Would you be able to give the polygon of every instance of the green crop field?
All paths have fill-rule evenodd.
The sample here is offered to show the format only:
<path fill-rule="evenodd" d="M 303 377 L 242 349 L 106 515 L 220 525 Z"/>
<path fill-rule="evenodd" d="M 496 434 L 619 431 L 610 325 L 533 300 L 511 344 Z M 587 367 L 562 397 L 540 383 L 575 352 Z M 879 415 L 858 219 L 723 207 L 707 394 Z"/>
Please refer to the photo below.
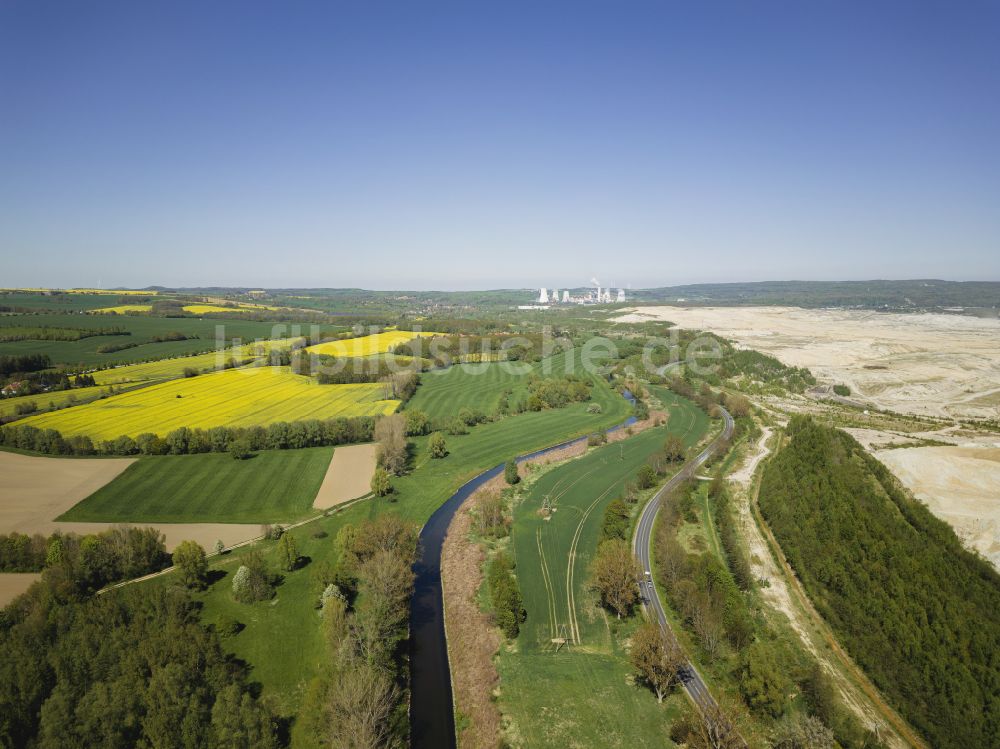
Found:
<path fill-rule="evenodd" d="M 29 417 L 22 422 L 42 429 L 51 428 L 60 431 L 64 436 L 85 435 L 94 440 L 109 440 L 125 435 L 135 437 L 143 433 L 152 433 L 162 436 L 181 427 L 209 429 L 218 426 L 264 426 L 275 422 L 386 414 L 395 411 L 400 402 L 395 400 L 383 400 L 383 387 L 376 383 L 321 385 L 311 378 L 294 374 L 288 367 L 265 366 L 233 369 L 160 383 L 72 408 Z"/>
<path fill-rule="evenodd" d="M 17 327 L 90 328 L 119 327 L 129 331 L 131 335 L 95 336 L 75 341 L 49 341 L 29 340 L 0 343 L 0 356 L 35 353 L 49 355 L 53 364 L 80 365 L 90 368 L 106 366 L 123 362 L 135 362 L 186 355 L 216 348 L 217 325 L 221 328 L 223 338 L 228 341 L 238 338 L 244 343 L 290 334 L 290 326 L 279 323 L 194 318 L 170 318 L 122 315 L 112 316 L 96 316 L 68 313 L 54 314 L 0 316 L 0 327 Z M 149 342 L 155 336 L 163 336 L 172 332 L 198 337 L 179 341 Z M 116 345 L 135 342 L 141 345 L 110 353 L 98 353 L 97 348 L 110 344 Z M 324 325 L 321 331 L 328 333 L 344 328 Z M 0 304 L 11 303 L 0 296 Z"/>
<path fill-rule="evenodd" d="M 654 428 L 622 442 L 605 446 L 539 476 L 515 510 L 512 531 L 512 545 L 527 616 L 514 651 L 502 650 L 499 660 L 501 679 L 501 708 L 526 746 L 590 745 L 596 742 L 610 746 L 659 746 L 668 740 L 666 732 L 674 706 L 667 710 L 660 707 L 651 693 L 626 681 L 629 671 L 622 644 L 634 622 L 619 622 L 599 608 L 595 595 L 588 589 L 589 565 L 598 544 L 604 508 L 621 493 L 624 484 L 651 454 L 661 449 L 667 434 L 679 434 L 690 447 L 706 433 L 708 419 L 693 403 L 667 393 L 659 394 L 670 415 L 667 428 Z M 545 498 L 554 510 L 547 520 L 538 512 Z M 565 638 L 569 643 L 558 650 L 552 639 Z"/>
<path fill-rule="evenodd" d="M 678 434 L 691 446 L 706 433 L 707 420 L 699 409 L 689 401 L 673 396 L 667 404 L 669 416 L 667 428 L 653 428 L 621 442 L 590 451 L 587 455 L 543 474 L 532 486 L 527 496 L 516 508 L 512 533 L 514 551 L 526 607 L 531 615 L 519 639 L 520 651 L 527 652 L 551 649 L 550 639 L 567 636 L 577 643 L 592 647 L 606 645 L 607 629 L 602 619 L 587 614 L 593 609 L 591 594 L 587 592 L 587 566 L 598 542 L 604 507 L 620 494 L 625 481 L 632 478 L 648 457 L 661 448 L 668 434 Z M 538 515 L 545 497 L 554 511 L 548 520 Z"/>
<path fill-rule="evenodd" d="M 408 404 L 409 408 L 423 411 L 433 418 L 455 416 L 463 407 L 489 414 L 495 409 L 503 391 L 509 388 L 516 397 L 526 392 L 528 375 L 533 374 L 542 377 L 560 377 L 566 374 L 576 373 L 592 381 L 597 378 L 583 370 L 579 360 L 579 349 L 568 352 L 560 352 L 537 363 L 503 362 L 458 364 L 443 370 L 433 370 L 422 375 L 420 387 Z"/>
<path fill-rule="evenodd" d="M 333 453 L 333 447 L 321 447 L 286 451 L 263 451 L 246 460 L 234 460 L 229 454 L 211 453 L 192 455 L 142 457 L 114 480 L 63 514 L 58 520 L 66 521 L 123 522 L 153 522 L 176 523 L 205 521 L 241 523 L 289 522 L 308 515 Z"/>
<path fill-rule="evenodd" d="M 0 399 L 0 416 L 5 417 L 17 416 L 17 407 L 33 403 L 38 411 L 42 411 L 82 404 L 112 393 L 113 389 L 107 386 L 97 385 L 90 387 L 74 388 L 58 391 Z"/>

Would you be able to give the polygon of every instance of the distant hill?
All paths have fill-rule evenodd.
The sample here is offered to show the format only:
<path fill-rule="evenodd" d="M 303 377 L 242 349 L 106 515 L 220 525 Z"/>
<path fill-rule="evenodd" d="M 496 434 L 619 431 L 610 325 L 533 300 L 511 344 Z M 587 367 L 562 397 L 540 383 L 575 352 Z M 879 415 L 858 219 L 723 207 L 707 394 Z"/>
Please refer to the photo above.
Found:
<path fill-rule="evenodd" d="M 960 282 L 929 279 L 818 282 L 814 281 L 785 281 L 683 285 L 630 291 L 631 300 L 644 302 L 681 303 L 688 305 L 791 305 L 805 307 L 852 307 L 912 311 L 951 308 L 981 308 L 996 310 L 1000 305 L 1000 282 Z"/>

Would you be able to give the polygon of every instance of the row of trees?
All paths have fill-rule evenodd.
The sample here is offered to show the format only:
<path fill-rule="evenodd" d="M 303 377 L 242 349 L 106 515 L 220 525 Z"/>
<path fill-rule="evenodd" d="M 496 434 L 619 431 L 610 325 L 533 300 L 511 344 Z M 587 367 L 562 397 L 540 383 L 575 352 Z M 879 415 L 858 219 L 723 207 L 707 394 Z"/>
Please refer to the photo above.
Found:
<path fill-rule="evenodd" d="M 131 332 L 121 327 L 89 328 L 41 326 L 12 326 L 0 328 L 0 342 L 13 342 L 27 340 L 54 341 L 75 341 L 90 337 L 107 336 L 130 336 Z"/>
<path fill-rule="evenodd" d="M 0 355 L 0 376 L 5 377 L 15 374 L 35 372 L 51 367 L 52 363 L 50 357 L 46 354 L 23 354 L 19 355 Z"/>
<path fill-rule="evenodd" d="M 370 748 L 400 746 L 408 731 L 404 697 L 406 677 L 403 643 L 406 637 L 413 584 L 412 566 L 417 554 L 417 529 L 393 515 L 384 514 L 359 526 L 345 525 L 336 537 L 336 559 L 319 570 L 321 624 L 329 658 L 321 674 L 310 685 L 297 728 L 309 742 L 325 746 Z"/>
<path fill-rule="evenodd" d="M 247 427 L 215 427 L 207 430 L 183 427 L 172 431 L 163 437 L 148 432 L 135 437 L 125 436 L 95 444 L 86 434 L 65 437 L 55 429 L 41 430 L 30 425 L 13 423 L 0 427 L 0 445 L 14 448 L 59 455 L 137 455 L 187 454 L 230 451 L 235 442 L 246 450 L 287 449 L 346 444 L 371 441 L 374 433 L 375 418 L 369 416 L 275 423 L 267 426 Z"/>

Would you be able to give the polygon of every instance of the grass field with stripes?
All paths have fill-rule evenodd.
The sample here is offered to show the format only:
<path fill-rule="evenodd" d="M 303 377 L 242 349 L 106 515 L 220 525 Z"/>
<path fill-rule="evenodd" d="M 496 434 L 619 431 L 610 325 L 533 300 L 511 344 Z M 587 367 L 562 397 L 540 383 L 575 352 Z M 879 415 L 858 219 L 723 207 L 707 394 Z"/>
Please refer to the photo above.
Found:
<path fill-rule="evenodd" d="M 501 649 L 498 664 L 502 682 L 501 709 L 516 727 L 526 746 L 555 747 L 586 745 L 599 735 L 603 746 L 663 746 L 675 704 L 661 710 L 650 691 L 632 683 L 624 643 L 636 621 L 618 621 L 599 607 L 596 595 L 589 588 L 589 566 L 599 542 L 604 508 L 622 493 L 623 485 L 651 455 L 661 449 L 668 434 L 679 434 L 689 447 L 702 438 L 708 427 L 708 417 L 691 402 L 662 391 L 659 395 L 669 414 L 668 426 L 652 428 L 631 438 L 593 450 L 539 476 L 513 511 L 512 548 L 527 616 L 515 649 Z M 553 510 L 547 519 L 539 512 L 545 501 Z"/>

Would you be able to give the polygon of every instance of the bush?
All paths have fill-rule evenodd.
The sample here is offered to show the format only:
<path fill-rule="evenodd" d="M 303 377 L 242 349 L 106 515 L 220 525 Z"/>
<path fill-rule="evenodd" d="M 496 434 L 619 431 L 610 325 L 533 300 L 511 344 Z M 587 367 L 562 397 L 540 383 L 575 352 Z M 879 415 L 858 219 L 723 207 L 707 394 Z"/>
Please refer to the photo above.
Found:
<path fill-rule="evenodd" d="M 510 459 L 505 463 L 504 470 L 504 476 L 505 480 L 508 485 L 516 485 L 520 480 L 516 460 Z"/>
<path fill-rule="evenodd" d="M 446 442 L 444 436 L 441 432 L 436 432 L 431 435 L 428 443 L 429 451 L 432 458 L 438 459 L 446 457 L 448 453 Z"/>
<path fill-rule="evenodd" d="M 644 464 L 639 468 L 636 478 L 636 484 L 639 489 L 649 489 L 656 483 L 657 475 L 653 467 L 648 464 Z"/>
<path fill-rule="evenodd" d="M 199 374 L 198 370 L 192 367 L 185 367 L 183 370 L 183 376 L 186 378 L 190 378 L 198 376 Z"/>
<path fill-rule="evenodd" d="M 371 490 L 376 496 L 383 497 L 389 495 L 393 490 L 389 474 L 384 468 L 376 468 L 371 481 Z"/>
<path fill-rule="evenodd" d="M 236 460 L 243 460 L 248 459 L 254 455 L 248 439 L 242 438 L 234 440 L 228 444 L 228 453 Z"/>
<path fill-rule="evenodd" d="M 283 527 L 279 524 L 263 524 L 261 527 L 261 535 L 265 540 L 276 541 L 280 539 L 284 532 Z"/>
<path fill-rule="evenodd" d="M 226 639 L 235 636 L 242 630 L 243 626 L 241 623 L 231 616 L 221 615 L 214 623 L 214 628 L 219 637 Z"/>
<path fill-rule="evenodd" d="M 591 414 L 598 414 L 602 413 L 602 406 L 597 403 L 590 403 L 586 409 L 586 413 Z"/>
<path fill-rule="evenodd" d="M 847 397 L 851 395 L 851 390 L 847 385 L 841 384 L 835 384 L 833 387 L 833 392 L 837 395 L 843 397 Z"/>

